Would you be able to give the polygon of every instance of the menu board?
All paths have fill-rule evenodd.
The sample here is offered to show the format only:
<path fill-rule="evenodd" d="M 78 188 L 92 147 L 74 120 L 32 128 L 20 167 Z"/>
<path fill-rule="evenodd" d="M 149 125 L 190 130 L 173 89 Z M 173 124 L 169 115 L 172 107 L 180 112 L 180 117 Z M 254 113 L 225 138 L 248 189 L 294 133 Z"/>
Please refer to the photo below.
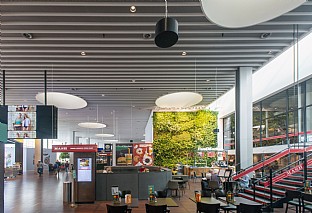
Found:
<path fill-rule="evenodd" d="M 91 182 L 92 180 L 92 158 L 77 158 L 78 172 L 78 182 Z"/>
<path fill-rule="evenodd" d="M 150 143 L 138 143 L 133 145 L 133 165 L 136 166 L 140 166 L 144 165 L 151 166 L 153 165 L 153 151 L 152 144 Z"/>
<path fill-rule="evenodd" d="M 19 138 L 36 138 L 36 106 L 26 105 L 15 105 L 11 106 L 8 106 L 8 138 L 18 139 Z"/>

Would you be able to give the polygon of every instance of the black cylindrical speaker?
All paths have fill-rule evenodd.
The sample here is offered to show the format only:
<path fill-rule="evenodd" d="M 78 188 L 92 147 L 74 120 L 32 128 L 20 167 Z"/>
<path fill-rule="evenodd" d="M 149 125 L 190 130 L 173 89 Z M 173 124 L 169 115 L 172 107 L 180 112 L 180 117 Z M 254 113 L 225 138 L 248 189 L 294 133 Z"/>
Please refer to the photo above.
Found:
<path fill-rule="evenodd" d="M 178 23 L 176 19 L 168 17 L 165 17 L 157 22 L 155 32 L 155 43 L 158 47 L 163 48 L 167 48 L 173 46 L 178 40 Z"/>

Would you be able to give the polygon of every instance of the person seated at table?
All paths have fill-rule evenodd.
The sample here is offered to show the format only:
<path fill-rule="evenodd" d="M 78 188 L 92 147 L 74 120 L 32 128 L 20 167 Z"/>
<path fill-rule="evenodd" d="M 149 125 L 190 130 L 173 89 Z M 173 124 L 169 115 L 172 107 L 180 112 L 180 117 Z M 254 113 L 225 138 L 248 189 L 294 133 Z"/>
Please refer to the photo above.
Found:
<path fill-rule="evenodd" d="M 239 179 L 239 185 L 241 189 L 244 189 L 249 187 L 249 182 L 250 178 L 247 174 L 243 176 Z"/>
<path fill-rule="evenodd" d="M 217 181 L 220 187 L 221 184 L 221 181 L 219 176 L 218 175 L 218 170 L 213 170 L 213 173 L 211 175 L 210 181 Z"/>

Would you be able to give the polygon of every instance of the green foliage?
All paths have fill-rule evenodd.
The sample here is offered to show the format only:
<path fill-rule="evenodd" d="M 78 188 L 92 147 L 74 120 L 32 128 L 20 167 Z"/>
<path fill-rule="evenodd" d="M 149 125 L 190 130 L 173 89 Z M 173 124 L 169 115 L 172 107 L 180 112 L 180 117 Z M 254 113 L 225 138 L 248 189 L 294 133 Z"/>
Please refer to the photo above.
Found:
<path fill-rule="evenodd" d="M 216 134 L 212 131 L 217 128 L 217 114 L 218 113 L 206 110 L 202 110 L 194 112 L 155 112 L 153 116 L 153 128 L 154 134 L 153 148 L 155 156 L 155 165 L 159 165 L 171 168 L 175 167 L 176 164 L 180 162 L 184 164 L 192 165 L 196 158 L 196 162 L 205 161 L 205 162 L 213 160 L 210 158 L 198 156 L 195 153 L 199 147 L 216 147 L 217 143 Z"/>
<path fill-rule="evenodd" d="M 65 152 L 62 152 L 59 157 L 61 159 L 65 159 L 70 158 L 69 153 Z"/>

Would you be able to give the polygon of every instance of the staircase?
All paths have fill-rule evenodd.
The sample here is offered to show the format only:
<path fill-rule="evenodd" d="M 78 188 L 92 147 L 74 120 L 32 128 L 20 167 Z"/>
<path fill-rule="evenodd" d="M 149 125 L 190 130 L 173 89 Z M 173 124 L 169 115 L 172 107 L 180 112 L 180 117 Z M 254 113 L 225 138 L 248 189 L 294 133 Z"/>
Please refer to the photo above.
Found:
<path fill-rule="evenodd" d="M 303 174 L 303 170 L 301 170 L 297 172 L 275 183 L 274 182 L 272 186 L 273 198 L 273 203 L 278 203 L 281 199 L 285 197 L 285 193 L 286 189 L 289 190 L 301 190 L 304 186 L 303 181 L 304 179 Z M 270 188 L 269 186 L 265 186 L 265 181 L 259 181 L 259 182 L 250 188 L 246 189 L 245 188 L 243 192 L 238 193 L 238 197 L 239 196 L 252 200 L 254 200 L 254 192 L 255 194 L 255 201 L 268 205 L 270 204 Z M 312 167 L 308 167 L 308 180 L 312 180 Z"/>
<path fill-rule="evenodd" d="M 272 208 L 282 207 L 283 202 L 285 202 L 285 190 L 302 190 L 304 186 L 304 172 L 303 170 L 304 166 L 303 162 L 304 158 L 302 158 L 290 164 L 286 167 L 273 172 L 272 185 Z M 241 192 L 238 193 L 238 196 L 242 197 L 259 202 L 265 205 L 265 206 L 269 206 L 271 202 L 270 185 L 270 180 L 269 175 L 265 177 L 260 179 L 255 180 L 254 184 L 249 188 L 245 189 Z M 283 150 L 283 151 L 274 155 L 270 158 L 260 163 L 263 165 L 270 165 L 266 162 L 273 162 L 271 158 L 275 160 L 277 159 L 276 156 L 279 158 L 284 157 L 288 157 L 283 153 L 296 153 L 292 151 Z M 312 180 L 312 153 L 307 154 L 307 180 Z M 258 163 L 242 171 L 232 178 L 237 180 L 237 177 L 240 177 L 245 174 L 247 170 L 250 171 L 255 171 L 254 168 L 259 169 L 259 163 Z M 311 152 L 311 147 L 309 147 L 304 150 Z M 303 151 L 296 149 L 297 154 Z"/>

